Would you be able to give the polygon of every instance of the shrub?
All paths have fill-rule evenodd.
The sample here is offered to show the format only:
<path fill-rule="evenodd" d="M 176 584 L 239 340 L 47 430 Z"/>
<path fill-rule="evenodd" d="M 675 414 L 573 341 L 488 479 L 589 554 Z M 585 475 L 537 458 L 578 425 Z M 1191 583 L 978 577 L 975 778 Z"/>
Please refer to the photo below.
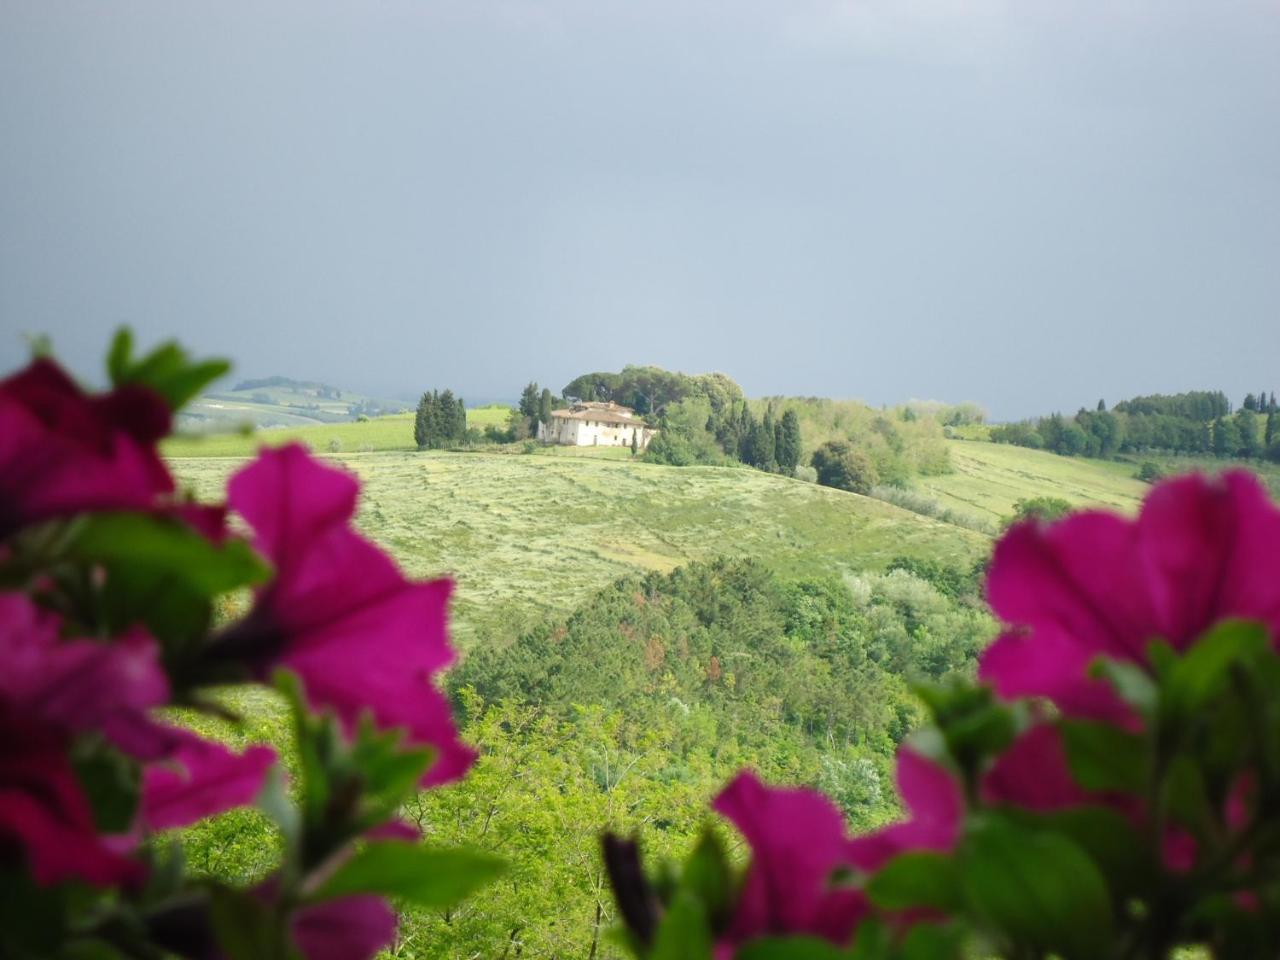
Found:
<path fill-rule="evenodd" d="M 1163 478 L 1164 473 L 1160 466 L 1154 462 L 1150 461 L 1144 461 L 1135 476 L 1135 478 L 1147 483 L 1153 483 Z"/>
<path fill-rule="evenodd" d="M 813 453 L 812 462 L 819 484 L 857 493 L 868 494 L 878 481 L 878 476 L 871 460 L 863 451 L 853 448 L 849 443 L 842 441 L 829 441 Z"/>

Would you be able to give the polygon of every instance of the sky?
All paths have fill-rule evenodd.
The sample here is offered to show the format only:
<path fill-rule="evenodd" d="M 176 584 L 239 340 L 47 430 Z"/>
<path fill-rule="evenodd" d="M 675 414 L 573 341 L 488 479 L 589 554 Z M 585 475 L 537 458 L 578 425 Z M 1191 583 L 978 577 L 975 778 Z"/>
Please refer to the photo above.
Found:
<path fill-rule="evenodd" d="M 635 363 L 731 374 L 750 393 L 857 397 L 876 404 L 920 398 L 979 401 L 999 420 L 1157 391 L 1280 389 L 1280 0 L 349 0 L 0 0 L 0 369 L 23 362 L 26 333 L 46 334 L 74 370 L 96 377 L 111 330 L 129 323 L 143 342 L 176 336 L 198 354 L 229 356 L 241 377 L 281 374 L 389 396 L 448 386 L 469 398 L 512 398 L 531 379 L 557 390 L 577 374 Z"/>

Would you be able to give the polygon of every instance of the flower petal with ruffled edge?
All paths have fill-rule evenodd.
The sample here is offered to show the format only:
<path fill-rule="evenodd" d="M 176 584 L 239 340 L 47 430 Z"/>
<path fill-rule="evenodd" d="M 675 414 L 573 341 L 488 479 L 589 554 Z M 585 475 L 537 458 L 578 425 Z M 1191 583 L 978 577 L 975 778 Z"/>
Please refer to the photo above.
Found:
<path fill-rule="evenodd" d="M 99 732 L 123 751 L 144 760 L 162 756 L 173 744 L 172 738 L 150 716 L 150 709 L 167 703 L 169 690 L 155 641 L 139 630 L 109 642 L 84 639 L 59 639 L 59 617 L 37 607 L 24 594 L 0 594 L 0 699 L 8 709 L 35 722 L 71 733 Z"/>
<path fill-rule="evenodd" d="M 1136 521 L 1099 511 L 1081 512 L 1049 525 L 1031 521 L 1014 526 L 997 544 L 987 579 L 987 596 L 996 615 L 1011 627 L 982 654 L 979 673 L 1003 697 L 1044 696 L 1068 714 L 1133 725 L 1137 720 L 1105 683 L 1087 676 L 1088 665 L 1100 655 L 1144 665 L 1149 642 L 1160 638 L 1183 651 L 1218 621 L 1230 618 L 1260 620 L 1280 642 L 1280 513 L 1255 476 L 1237 469 L 1214 480 L 1195 474 L 1160 483 L 1148 496 Z"/>
<path fill-rule="evenodd" d="M 908 813 L 907 819 L 848 842 L 849 860 L 863 871 L 876 871 L 899 854 L 916 851 L 949 852 L 954 848 L 960 837 L 965 808 L 963 793 L 958 779 L 943 766 L 910 749 L 902 748 L 898 752 L 896 776 L 900 795 Z"/>
<path fill-rule="evenodd" d="M 835 872 L 850 865 L 845 850 L 847 841 L 844 817 L 827 797 L 808 789 L 766 787 L 751 771 L 743 771 L 715 799 L 712 807 L 735 825 L 751 846 L 752 858 L 727 936 L 728 946 L 764 936 L 806 933 L 823 937 L 835 943 L 846 943 L 868 907 L 862 892 L 834 884 Z"/>
<path fill-rule="evenodd" d="M 41 359 L 0 383 L 0 541 L 27 524 L 94 510 L 146 510 L 173 490 L 173 483 L 155 445 L 170 429 L 170 413 L 162 398 L 145 388 L 128 386 L 97 397 L 84 393 L 54 362 Z"/>
<path fill-rule="evenodd" d="M 333 709 L 350 729 L 366 711 L 380 727 L 405 729 L 408 744 L 431 746 L 436 757 L 423 779 L 426 786 L 459 778 L 474 760 L 475 752 L 459 741 L 448 703 L 435 686 L 435 676 L 455 658 L 447 634 L 447 604 L 453 586 L 450 580 L 416 582 L 405 579 L 388 555 L 350 528 L 359 486 L 351 475 L 316 461 L 299 445 L 267 450 L 230 480 L 228 503 L 253 527 L 255 547 L 275 565 L 276 577 L 260 593 L 251 615 L 220 638 L 223 654 L 239 657 L 262 679 L 278 666 L 291 669 L 301 678 L 308 701 L 316 707 Z"/>
<path fill-rule="evenodd" d="M 302 908 L 291 916 L 290 930 L 294 941 L 305 960 L 369 960 L 394 941 L 397 927 L 396 913 L 381 898 L 371 895 L 354 895 Z"/>
<path fill-rule="evenodd" d="M 149 830 L 171 829 L 189 825 L 203 818 L 252 803 L 261 792 L 267 775 L 277 758 L 273 749 L 263 746 L 250 746 L 240 754 L 219 743 L 204 739 L 188 731 L 175 728 L 171 731 L 178 742 L 176 749 L 162 761 L 149 764 L 142 775 L 141 820 Z"/>
<path fill-rule="evenodd" d="M 113 849 L 107 838 L 98 835 L 90 806 L 68 758 L 69 746 L 65 733 L 0 710 L 0 838 L 7 839 L 23 851 L 35 883 L 44 886 L 75 879 L 100 888 L 134 885 L 146 876 L 143 866 Z"/>

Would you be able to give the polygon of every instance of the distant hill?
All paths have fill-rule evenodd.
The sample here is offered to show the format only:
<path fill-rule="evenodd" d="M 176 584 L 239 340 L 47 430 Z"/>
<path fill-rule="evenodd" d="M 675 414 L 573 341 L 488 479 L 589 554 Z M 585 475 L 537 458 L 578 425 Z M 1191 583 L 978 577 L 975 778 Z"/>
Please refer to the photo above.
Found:
<path fill-rule="evenodd" d="M 351 422 L 362 416 L 370 417 L 406 411 L 410 406 L 402 401 L 373 397 L 320 382 L 296 380 L 281 376 L 242 380 L 231 390 L 209 393 L 196 400 L 180 414 L 179 428 L 188 432 L 222 431 L 242 427 L 267 428 L 312 426 L 318 424 Z"/>

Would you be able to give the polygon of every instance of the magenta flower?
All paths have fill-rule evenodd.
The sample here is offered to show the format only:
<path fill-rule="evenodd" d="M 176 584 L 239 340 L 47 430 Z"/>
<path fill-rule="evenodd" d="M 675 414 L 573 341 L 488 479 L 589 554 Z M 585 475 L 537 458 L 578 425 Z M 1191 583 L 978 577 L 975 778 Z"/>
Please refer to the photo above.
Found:
<path fill-rule="evenodd" d="M 252 745 L 241 755 L 216 742 L 205 740 L 187 731 L 174 728 L 169 731 L 177 742 L 175 750 L 161 762 L 149 764 L 144 771 L 142 785 L 141 818 L 147 829 L 159 830 L 186 826 L 206 817 L 252 803 L 261 791 L 268 772 L 276 760 L 275 752 L 269 747 Z"/>
<path fill-rule="evenodd" d="M 290 930 L 295 944 L 306 960 L 369 960 L 394 941 L 397 925 L 395 913 L 381 898 L 371 895 L 353 895 L 302 908 L 291 916 Z"/>
<path fill-rule="evenodd" d="M 982 794 L 985 802 L 993 804 L 1007 804 L 1039 812 L 1048 812 L 1086 804 L 1102 802 L 1101 798 L 1082 789 L 1073 779 L 1060 732 L 1050 724 L 1036 724 L 1019 736 L 997 759 L 982 781 Z"/>
<path fill-rule="evenodd" d="M 260 592 L 252 613 L 220 638 L 221 654 L 243 660 L 258 677 L 267 678 L 276 666 L 291 669 L 302 679 L 308 701 L 315 707 L 332 709 L 350 727 L 366 712 L 383 728 L 404 728 L 408 743 L 432 747 L 436 756 L 423 781 L 427 786 L 457 779 L 470 766 L 475 753 L 459 741 L 447 701 L 434 685 L 434 676 L 454 660 L 448 640 L 446 618 L 452 581 L 409 582 L 385 553 L 351 529 L 359 483 L 346 472 L 318 463 L 298 444 L 261 452 L 257 460 L 231 477 L 228 504 L 254 528 L 256 548 L 275 564 L 275 579 Z"/>
<path fill-rule="evenodd" d="M 1280 639 L 1280 513 L 1252 473 L 1232 470 L 1215 481 L 1196 474 L 1161 483 L 1150 493 L 1136 521 L 1097 511 L 1077 514 L 1048 525 L 1032 521 L 1013 527 L 997 545 L 986 585 L 992 609 L 1011 627 L 983 654 L 979 673 L 1003 697 L 1044 696 L 1068 714 L 1132 724 L 1135 718 L 1105 682 L 1087 677 L 1088 666 L 1100 655 L 1145 665 L 1148 642 L 1160 638 L 1183 651 L 1220 619 L 1241 618 L 1261 621 Z"/>
<path fill-rule="evenodd" d="M 84 393 L 55 363 L 38 359 L 24 370 L 0 382 L 0 541 L 27 524 L 92 510 L 149 509 L 159 496 L 171 493 L 174 485 L 154 446 L 170 430 L 170 412 L 161 398 L 145 388 L 129 386 L 95 398 Z"/>
<path fill-rule="evenodd" d="M 850 867 L 844 818 L 834 804 L 820 793 L 804 789 L 767 787 L 751 771 L 743 771 L 715 799 L 712 807 L 736 825 L 751 847 L 752 858 L 725 941 L 720 946 L 718 955 L 729 956 L 737 945 L 758 937 L 791 934 L 813 934 L 837 943 L 846 943 L 868 907 L 864 895 L 854 888 L 838 886 L 837 873 Z"/>
<path fill-rule="evenodd" d="M 908 812 L 907 819 L 850 841 L 848 845 L 849 860 L 857 867 L 868 872 L 877 870 L 899 854 L 914 851 L 950 852 L 959 840 L 965 808 L 963 792 L 957 778 L 943 766 L 905 747 L 898 750 L 897 779 L 900 795 Z"/>
<path fill-rule="evenodd" d="M 145 760 L 160 757 L 175 744 L 170 733 L 150 718 L 149 710 L 167 702 L 169 690 L 154 640 L 138 631 L 110 643 L 84 639 L 59 639 L 59 617 L 35 606 L 25 595 L 0 593 L 0 690 L 0 707 L 25 720 L 69 735 L 99 732 L 126 753 Z"/>
<path fill-rule="evenodd" d="M 8 703 L 0 706 L 0 847 L 13 845 L 22 850 L 35 883 L 45 886 L 73 879 L 98 887 L 129 886 L 143 880 L 145 868 L 114 850 L 109 842 L 97 833 L 91 809 L 68 758 L 70 745 L 66 733 L 16 714 Z"/>

